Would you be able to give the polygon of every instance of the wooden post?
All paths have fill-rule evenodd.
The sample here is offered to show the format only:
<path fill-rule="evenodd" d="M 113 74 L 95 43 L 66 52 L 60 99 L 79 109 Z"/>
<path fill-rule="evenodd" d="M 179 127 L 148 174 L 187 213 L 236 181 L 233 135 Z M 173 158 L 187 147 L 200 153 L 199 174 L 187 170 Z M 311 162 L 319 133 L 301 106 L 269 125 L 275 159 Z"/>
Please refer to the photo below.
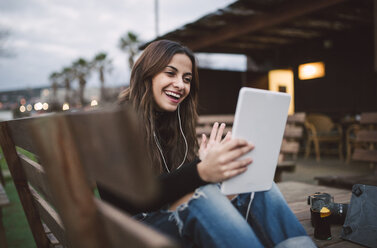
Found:
<path fill-rule="evenodd" d="M 22 205 L 25 210 L 27 209 L 28 211 L 24 211 L 36 243 L 38 248 L 49 248 L 49 242 L 43 228 L 41 221 L 40 216 L 34 205 L 33 199 L 28 185 L 26 180 L 26 176 L 24 172 L 14 144 L 9 134 L 8 129 L 6 123 L 0 123 L 0 142 L 3 152 L 5 158 L 7 163 L 16 188 Z"/>
<path fill-rule="evenodd" d="M 374 9 L 373 13 L 374 19 L 374 24 L 373 28 L 374 32 L 374 69 L 377 74 L 377 0 L 374 0 L 374 5 L 373 9 Z"/>

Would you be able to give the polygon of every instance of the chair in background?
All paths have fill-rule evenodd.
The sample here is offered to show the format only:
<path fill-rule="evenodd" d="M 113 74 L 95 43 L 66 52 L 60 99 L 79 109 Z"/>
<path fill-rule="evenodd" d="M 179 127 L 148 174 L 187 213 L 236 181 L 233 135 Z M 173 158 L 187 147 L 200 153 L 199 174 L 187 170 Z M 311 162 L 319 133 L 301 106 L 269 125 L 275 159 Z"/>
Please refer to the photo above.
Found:
<path fill-rule="evenodd" d="M 346 163 L 348 164 L 350 162 L 353 150 L 357 147 L 356 136 L 357 138 L 357 133 L 360 129 L 360 124 L 353 124 L 347 128 L 346 131 L 346 137 L 345 135 L 346 143 Z"/>
<path fill-rule="evenodd" d="M 308 114 L 306 118 L 305 125 L 307 132 L 307 139 L 305 155 L 306 159 L 310 155 L 311 151 L 311 144 L 313 143 L 315 151 L 317 161 L 320 161 L 320 143 L 336 143 L 338 146 L 339 159 L 343 160 L 342 130 L 341 125 L 334 123 L 331 118 L 323 114 Z"/>
<path fill-rule="evenodd" d="M 375 166 L 374 173 L 370 173 L 366 175 L 356 176 L 335 176 L 333 175 L 329 176 L 315 177 L 319 185 L 324 185 L 349 189 L 352 189 L 353 184 L 364 184 L 373 185 L 377 186 L 377 166 L 376 168 L 377 160 L 377 112 L 372 113 L 362 113 L 360 119 L 360 129 L 356 133 L 356 140 L 355 138 L 356 147 L 352 153 L 351 161 L 358 161 L 368 163 L 373 166 Z"/>
<path fill-rule="evenodd" d="M 352 155 L 352 160 L 364 161 L 369 162 L 374 166 L 377 162 L 377 112 L 370 112 L 368 113 L 362 113 L 360 119 L 360 126 L 356 134 L 356 147 Z"/>

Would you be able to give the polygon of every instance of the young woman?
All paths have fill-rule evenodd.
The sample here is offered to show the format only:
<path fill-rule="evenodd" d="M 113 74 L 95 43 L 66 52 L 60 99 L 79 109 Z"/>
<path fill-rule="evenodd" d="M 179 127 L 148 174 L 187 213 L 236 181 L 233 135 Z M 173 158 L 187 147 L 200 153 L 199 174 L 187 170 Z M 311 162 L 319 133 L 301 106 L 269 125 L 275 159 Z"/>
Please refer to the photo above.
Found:
<path fill-rule="evenodd" d="M 199 150 L 195 132 L 197 113 L 198 75 L 194 55 L 189 49 L 176 42 L 161 40 L 150 44 L 134 65 L 131 75 L 130 87 L 120 95 L 121 102 L 131 105 L 140 116 L 145 128 L 145 138 L 148 148 L 148 156 L 151 164 L 158 174 L 162 190 L 157 200 L 146 209 L 137 208 L 111 194 L 104 189 L 98 188 L 102 198 L 127 211 L 134 214 L 136 218 L 168 235 L 186 247 L 293 247 L 315 247 L 303 228 L 290 210 L 275 184 L 270 191 L 244 194 L 230 197 L 222 195 L 217 184 L 246 171 L 248 165 L 253 162 L 251 158 L 239 158 L 253 149 L 252 145 L 243 140 L 231 138 L 229 134 L 222 140 L 222 136 L 225 125 L 216 123 L 209 138 L 204 135 Z"/>

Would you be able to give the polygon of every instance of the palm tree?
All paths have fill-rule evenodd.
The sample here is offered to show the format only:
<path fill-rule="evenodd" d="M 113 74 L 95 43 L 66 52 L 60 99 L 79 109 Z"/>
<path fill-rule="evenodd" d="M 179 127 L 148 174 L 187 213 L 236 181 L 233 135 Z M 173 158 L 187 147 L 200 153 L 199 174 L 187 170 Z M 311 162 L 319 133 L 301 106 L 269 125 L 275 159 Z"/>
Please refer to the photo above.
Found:
<path fill-rule="evenodd" d="M 51 82 L 52 93 L 51 106 L 51 110 L 53 110 L 53 111 L 58 109 L 58 105 L 57 92 L 60 82 L 61 78 L 61 74 L 57 72 L 52 72 L 49 77 L 49 79 Z"/>
<path fill-rule="evenodd" d="M 72 65 L 73 75 L 78 79 L 79 85 L 79 96 L 80 102 L 82 106 L 85 106 L 86 103 L 84 97 L 84 92 L 86 84 L 86 79 L 90 74 L 92 68 L 91 67 L 90 63 L 88 63 L 85 59 L 81 58 L 77 59 L 79 60 L 74 61 Z"/>
<path fill-rule="evenodd" d="M 74 78 L 74 72 L 72 68 L 70 67 L 65 67 L 61 73 L 66 92 L 65 93 L 65 102 L 69 104 L 71 103 L 71 83 Z"/>
<path fill-rule="evenodd" d="M 107 96 L 104 85 L 105 85 L 105 73 L 106 71 L 110 72 L 112 69 L 112 60 L 108 58 L 107 53 L 101 52 L 94 57 L 94 58 L 92 62 L 93 66 L 97 71 L 98 69 L 100 84 L 101 82 L 101 97 L 102 101 L 106 101 L 107 100 Z"/>
<path fill-rule="evenodd" d="M 124 52 L 128 54 L 128 63 L 131 70 L 134 64 L 134 56 L 137 54 L 138 50 L 138 45 L 140 42 L 137 35 L 134 33 L 130 31 L 129 31 L 120 38 L 119 44 L 119 48 Z"/>

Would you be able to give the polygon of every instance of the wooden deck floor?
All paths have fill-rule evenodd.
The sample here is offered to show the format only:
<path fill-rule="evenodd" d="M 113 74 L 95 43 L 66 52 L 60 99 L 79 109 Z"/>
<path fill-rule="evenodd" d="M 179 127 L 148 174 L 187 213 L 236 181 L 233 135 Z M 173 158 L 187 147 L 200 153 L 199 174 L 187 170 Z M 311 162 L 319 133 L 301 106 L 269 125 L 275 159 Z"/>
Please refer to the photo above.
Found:
<path fill-rule="evenodd" d="M 334 197 L 334 201 L 338 203 L 349 203 L 351 196 L 351 191 L 347 190 L 329 187 L 325 186 L 321 186 L 310 184 L 289 181 L 280 183 L 278 185 L 288 204 L 306 230 L 308 234 L 314 241 L 318 247 L 345 248 L 351 247 L 355 248 L 360 247 L 364 247 L 357 244 L 347 241 L 341 239 L 340 237 L 342 226 L 340 225 L 332 225 L 331 227 L 332 239 L 327 241 L 319 240 L 314 239 L 314 229 L 311 224 L 310 219 L 310 214 L 309 205 L 307 205 L 307 196 L 312 194 L 316 192 L 325 192 L 330 194 Z"/>

